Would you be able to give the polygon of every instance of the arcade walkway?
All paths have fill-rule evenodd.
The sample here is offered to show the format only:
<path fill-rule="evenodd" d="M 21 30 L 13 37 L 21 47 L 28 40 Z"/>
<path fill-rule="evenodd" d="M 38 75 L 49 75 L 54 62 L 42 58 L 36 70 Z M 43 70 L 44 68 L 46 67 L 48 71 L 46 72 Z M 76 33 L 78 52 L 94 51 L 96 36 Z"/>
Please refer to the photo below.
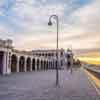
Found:
<path fill-rule="evenodd" d="M 36 72 L 32 72 L 18 73 L 12 74 L 8 76 L 0 76 L 0 100 L 100 100 L 100 96 L 96 91 L 96 90 L 93 86 L 88 79 L 88 75 L 85 73 L 83 69 L 77 69 L 79 70 L 74 70 L 72 74 L 69 74 L 71 73 L 65 70 L 66 71 L 60 71 L 60 87 L 56 88 L 55 87 L 55 70 L 41 71 Z"/>

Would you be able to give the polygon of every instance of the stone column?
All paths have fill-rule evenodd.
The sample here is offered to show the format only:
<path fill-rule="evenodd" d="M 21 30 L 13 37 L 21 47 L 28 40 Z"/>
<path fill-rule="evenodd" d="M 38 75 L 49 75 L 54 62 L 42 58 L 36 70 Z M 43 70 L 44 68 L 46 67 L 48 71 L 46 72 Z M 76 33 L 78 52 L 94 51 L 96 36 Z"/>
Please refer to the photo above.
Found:
<path fill-rule="evenodd" d="M 48 69 L 50 69 L 50 59 L 49 61 L 49 65 Z"/>
<path fill-rule="evenodd" d="M 54 69 L 54 59 L 52 62 L 52 69 Z"/>
<path fill-rule="evenodd" d="M 39 60 L 39 70 L 41 70 L 41 60 Z"/>
<path fill-rule="evenodd" d="M 49 59 L 48 62 L 48 66 L 45 68 L 49 69 Z"/>
<path fill-rule="evenodd" d="M 19 72 L 19 66 L 20 68 L 19 63 L 19 55 L 17 58 L 17 72 Z"/>
<path fill-rule="evenodd" d="M 47 71 L 49 68 L 49 62 L 48 60 L 48 64 L 46 60 L 46 64 L 45 67 Z"/>
<path fill-rule="evenodd" d="M 35 69 L 37 72 L 37 59 L 35 59 Z"/>
<path fill-rule="evenodd" d="M 31 72 L 32 70 L 32 60 L 31 58 L 30 70 Z"/>
<path fill-rule="evenodd" d="M 26 58 L 25 56 L 24 68 L 24 72 L 28 71 L 26 69 L 27 66 L 26 65 Z"/>
<path fill-rule="evenodd" d="M 8 66 L 8 60 L 7 62 L 8 58 L 8 52 L 4 52 L 3 61 L 3 72 L 1 73 L 6 74 L 7 74 Z M 11 71 L 10 70 L 10 72 L 11 72 Z"/>
<path fill-rule="evenodd" d="M 45 58 L 43 64 L 44 62 L 44 72 L 45 70 Z"/>
<path fill-rule="evenodd" d="M 53 59 L 52 65 L 52 69 L 54 69 L 54 61 Z"/>
<path fill-rule="evenodd" d="M 53 64 L 51 59 L 51 70 L 53 68 Z"/>
<path fill-rule="evenodd" d="M 52 69 L 52 61 L 50 61 L 50 69 Z"/>
<path fill-rule="evenodd" d="M 71 67 L 73 67 L 73 55 L 71 55 Z"/>
<path fill-rule="evenodd" d="M 8 56 L 8 73 L 11 73 L 11 53 L 9 53 Z"/>
<path fill-rule="evenodd" d="M 43 64 L 42 63 L 43 66 L 42 67 L 44 71 L 44 59 L 42 60 Z"/>

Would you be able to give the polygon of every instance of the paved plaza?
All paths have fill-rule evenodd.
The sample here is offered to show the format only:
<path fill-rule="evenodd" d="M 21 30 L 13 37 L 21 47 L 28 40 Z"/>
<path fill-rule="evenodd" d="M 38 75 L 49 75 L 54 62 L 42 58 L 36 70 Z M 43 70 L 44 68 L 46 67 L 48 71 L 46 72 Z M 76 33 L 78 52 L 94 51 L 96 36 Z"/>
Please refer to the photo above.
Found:
<path fill-rule="evenodd" d="M 41 71 L 33 72 L 29 72 L 15 73 L 10 75 L 4 76 L 0 76 L 0 100 L 100 100 L 100 97 L 93 86 L 90 83 L 87 77 L 87 76 L 83 70 L 84 69 L 76 69 L 78 70 L 74 70 L 72 74 L 69 71 L 65 70 L 65 71 L 63 70 L 59 71 L 59 75 L 60 77 L 59 79 L 60 83 L 59 87 L 56 87 L 55 84 L 55 74 L 56 76 L 55 70 Z"/>

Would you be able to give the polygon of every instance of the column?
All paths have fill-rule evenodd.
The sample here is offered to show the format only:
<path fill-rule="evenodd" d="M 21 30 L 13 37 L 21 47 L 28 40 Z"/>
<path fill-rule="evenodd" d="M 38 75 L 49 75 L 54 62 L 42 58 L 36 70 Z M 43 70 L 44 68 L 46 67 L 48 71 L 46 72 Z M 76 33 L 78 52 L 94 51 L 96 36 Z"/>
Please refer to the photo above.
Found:
<path fill-rule="evenodd" d="M 44 63 L 44 58 L 43 61 L 43 70 L 45 70 Z"/>
<path fill-rule="evenodd" d="M 46 69 L 49 69 L 50 65 L 49 64 L 49 60 L 48 63 L 48 68 Z"/>
<path fill-rule="evenodd" d="M 50 69 L 52 69 L 52 61 L 50 61 Z"/>
<path fill-rule="evenodd" d="M 9 53 L 8 58 L 8 73 L 11 73 L 11 53 Z"/>
<path fill-rule="evenodd" d="M 39 70 L 41 70 L 41 60 L 39 60 Z"/>
<path fill-rule="evenodd" d="M 8 54 L 7 52 L 4 52 L 3 63 L 3 72 L 1 73 L 6 74 L 7 74 L 7 66 L 8 68 L 7 64 L 7 60 L 8 56 L 7 58 Z M 10 72 L 11 72 L 11 71 L 10 70 Z"/>
<path fill-rule="evenodd" d="M 51 63 L 51 67 L 50 67 L 52 70 L 52 60 Z"/>
<path fill-rule="evenodd" d="M 43 59 L 43 66 L 45 72 L 45 61 Z"/>
<path fill-rule="evenodd" d="M 52 70 L 54 66 L 53 65 L 53 60 L 52 63 Z"/>
<path fill-rule="evenodd" d="M 17 58 L 17 72 L 19 72 L 19 66 L 20 68 L 19 63 L 19 55 Z"/>
<path fill-rule="evenodd" d="M 24 68 L 24 72 L 28 71 L 26 69 L 26 58 L 25 56 Z"/>
<path fill-rule="evenodd" d="M 49 65 L 48 69 L 50 69 L 50 59 L 49 61 Z"/>
<path fill-rule="evenodd" d="M 32 60 L 31 58 L 30 70 L 31 72 L 32 70 Z"/>
<path fill-rule="evenodd" d="M 37 59 L 35 59 L 35 69 L 37 72 Z"/>
<path fill-rule="evenodd" d="M 73 67 L 73 55 L 71 53 L 71 67 Z"/>

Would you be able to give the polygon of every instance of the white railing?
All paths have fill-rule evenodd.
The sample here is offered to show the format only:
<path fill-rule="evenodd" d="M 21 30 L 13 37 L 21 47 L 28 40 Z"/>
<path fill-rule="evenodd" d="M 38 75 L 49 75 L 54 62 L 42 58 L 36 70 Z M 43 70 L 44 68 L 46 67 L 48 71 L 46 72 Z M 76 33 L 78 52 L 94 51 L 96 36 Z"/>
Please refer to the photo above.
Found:
<path fill-rule="evenodd" d="M 84 68 L 93 72 L 98 73 L 100 74 L 100 70 L 97 70 L 94 66 L 94 68 L 89 65 L 90 66 L 86 65 L 85 64 Z"/>

